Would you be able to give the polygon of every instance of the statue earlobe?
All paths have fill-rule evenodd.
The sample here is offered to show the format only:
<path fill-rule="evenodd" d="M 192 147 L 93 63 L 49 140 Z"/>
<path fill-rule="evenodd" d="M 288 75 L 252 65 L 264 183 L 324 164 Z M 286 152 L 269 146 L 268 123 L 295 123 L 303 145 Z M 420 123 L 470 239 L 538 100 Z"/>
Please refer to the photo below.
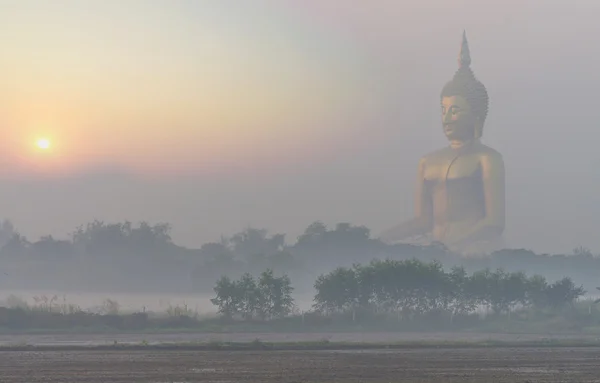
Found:
<path fill-rule="evenodd" d="M 484 125 L 482 119 L 479 117 L 477 117 L 475 121 L 474 132 L 474 138 L 477 139 L 481 138 L 482 137 L 483 125 Z"/>

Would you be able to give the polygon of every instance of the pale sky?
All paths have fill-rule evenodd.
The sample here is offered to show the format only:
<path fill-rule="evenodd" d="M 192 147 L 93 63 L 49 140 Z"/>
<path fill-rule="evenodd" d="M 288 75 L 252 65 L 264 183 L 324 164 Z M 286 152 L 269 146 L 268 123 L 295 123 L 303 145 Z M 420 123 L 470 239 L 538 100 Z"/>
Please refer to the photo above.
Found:
<path fill-rule="evenodd" d="M 503 153 L 507 174 L 507 244 L 552 253 L 569 251 L 580 244 L 600 253 L 600 179 L 596 105 L 600 86 L 599 1 L 520 0 L 442 0 L 349 2 L 340 0 L 36 0 L 0 0 L 0 124 L 5 135 L 0 145 L 0 217 L 12 219 L 20 230 L 32 239 L 48 233 L 61 237 L 92 219 L 171 222 L 175 241 L 193 247 L 251 225 L 289 234 L 290 242 L 311 222 L 319 219 L 331 225 L 341 221 L 367 225 L 377 233 L 411 216 L 417 162 L 422 155 L 446 145 L 440 124 L 439 91 L 454 72 L 463 29 L 467 30 L 475 72 L 490 94 L 490 112 L 484 132 L 484 142 Z M 34 142 L 43 136 L 53 143 L 48 151 L 37 150 Z"/>

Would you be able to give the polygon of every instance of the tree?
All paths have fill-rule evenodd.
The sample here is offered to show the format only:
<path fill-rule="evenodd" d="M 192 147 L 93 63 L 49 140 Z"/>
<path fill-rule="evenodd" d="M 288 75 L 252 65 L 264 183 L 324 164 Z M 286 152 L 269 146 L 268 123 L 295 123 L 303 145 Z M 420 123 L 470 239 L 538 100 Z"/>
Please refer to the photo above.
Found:
<path fill-rule="evenodd" d="M 335 312 L 341 312 L 355 307 L 359 302 L 359 293 L 360 289 L 359 282 L 355 269 L 349 269 L 340 267 L 326 275 L 319 276 L 315 282 L 314 286 L 317 292 L 314 298 L 315 303 L 314 306 L 318 311 Z"/>
<path fill-rule="evenodd" d="M 132 249 L 138 249 L 143 251 L 147 251 L 155 249 L 160 249 L 172 243 L 171 234 L 170 236 L 171 228 L 170 224 L 162 223 L 151 225 L 147 222 L 144 221 L 140 223 L 139 227 L 130 229 L 130 230 L 127 236 L 127 242 Z"/>
<path fill-rule="evenodd" d="M 519 304 L 525 305 L 527 302 L 527 296 L 528 280 L 526 275 L 522 272 L 503 273 L 502 288 L 505 299 L 505 310 L 509 311 Z"/>
<path fill-rule="evenodd" d="M 526 305 L 530 306 L 536 309 L 540 309 L 548 306 L 548 284 L 545 277 L 538 275 L 533 275 L 527 282 Z"/>
<path fill-rule="evenodd" d="M 312 248 L 316 246 L 332 246 L 340 248 L 359 245 L 363 246 L 371 243 L 370 236 L 370 230 L 364 226 L 354 226 L 349 223 L 343 222 L 337 224 L 334 230 L 328 230 L 326 226 L 321 222 L 317 221 L 308 226 L 305 231 L 298 239 L 294 247 L 301 248 Z"/>
<path fill-rule="evenodd" d="M 337 268 L 328 274 L 319 276 L 315 283 L 316 292 L 315 299 L 315 309 L 322 311 L 344 311 L 358 307 L 366 308 L 373 307 L 380 311 L 397 312 L 404 312 L 408 314 L 423 314 L 427 312 L 448 310 L 453 296 L 453 280 L 444 271 L 441 264 L 437 262 L 424 263 L 418 260 L 397 261 L 393 260 L 378 261 L 374 260 L 367 267 L 356 264 L 351 268 Z"/>
<path fill-rule="evenodd" d="M 590 249 L 587 248 L 582 246 L 579 246 L 574 249 L 573 250 L 573 255 L 576 256 L 591 258 L 593 257 L 593 255 Z"/>
<path fill-rule="evenodd" d="M 52 257 L 56 260 L 56 257 L 66 257 L 74 255 L 75 251 L 73 246 L 71 242 L 67 240 L 56 240 L 51 235 L 42 237 L 37 241 L 30 245 L 31 252 L 35 255 L 43 257 Z"/>
<path fill-rule="evenodd" d="M 475 293 L 475 289 L 471 286 L 473 279 L 469 277 L 464 267 L 454 266 L 449 275 L 449 281 L 452 288 L 449 295 L 451 299 L 449 307 L 454 315 L 459 315 L 471 313 L 476 309 L 478 303 L 477 296 Z"/>
<path fill-rule="evenodd" d="M 0 225 L 0 247 L 4 246 L 15 234 L 17 234 L 16 230 L 14 226 L 10 220 L 3 220 Z"/>
<path fill-rule="evenodd" d="M 171 226 L 166 223 L 160 223 L 155 225 L 151 225 L 146 222 L 140 222 L 139 227 L 135 227 L 128 221 L 121 223 L 105 223 L 102 221 L 96 220 L 84 226 L 79 226 L 72 235 L 72 241 L 76 248 L 88 254 L 112 254 L 125 252 L 135 254 L 160 253 L 164 252 L 169 247 L 173 246 L 170 234 Z"/>
<path fill-rule="evenodd" d="M 540 276 L 527 277 L 522 271 L 509 273 L 499 269 L 493 272 L 488 269 L 479 270 L 469 276 L 464 267 L 453 267 L 450 272 L 445 272 L 441 264 L 435 261 L 427 263 L 414 259 L 401 261 L 385 259 L 372 261 L 367 265 L 354 264 L 352 268 L 339 267 L 327 274 L 322 274 L 317 278 L 314 286 L 316 290 L 314 307 L 321 312 L 343 312 L 358 307 L 372 309 L 382 312 L 406 314 L 412 317 L 432 314 L 449 313 L 463 315 L 473 313 L 480 304 L 489 307 L 497 313 L 508 313 L 520 305 L 524 307 L 561 307 L 572 302 L 585 293 L 582 287 L 575 287 L 570 279 L 566 278 L 549 286 L 544 278 Z"/>
<path fill-rule="evenodd" d="M 518 303 L 526 304 L 527 300 L 527 289 L 528 283 L 525 274 L 521 272 L 508 273 L 501 269 L 492 272 L 488 269 L 480 272 L 474 273 L 472 289 L 479 292 L 477 294 L 479 302 L 485 302 L 496 314 L 509 312 Z"/>
<path fill-rule="evenodd" d="M 268 238 L 268 231 L 265 229 L 247 228 L 247 229 L 234 235 L 230 240 L 233 245 L 233 251 L 236 255 L 244 257 L 261 254 L 267 256 L 282 250 L 285 244 L 285 234 L 276 234 Z"/>
<path fill-rule="evenodd" d="M 131 232 L 132 226 L 130 222 L 106 224 L 103 221 L 95 220 L 84 226 L 79 226 L 72 235 L 72 242 L 79 250 L 89 254 L 95 254 L 113 250 L 124 247 Z"/>
<path fill-rule="evenodd" d="M 585 291 L 582 286 L 576 287 L 571 278 L 566 277 L 551 284 L 547 289 L 547 297 L 549 305 L 554 308 L 562 308 L 566 306 L 572 306 L 577 299 L 585 294 Z"/>
<path fill-rule="evenodd" d="M 280 277 L 275 277 L 272 270 L 268 269 L 261 274 L 258 284 L 258 288 L 260 292 L 261 305 L 260 306 L 261 316 L 271 318 L 276 317 L 281 318 L 290 314 L 294 307 L 294 300 L 292 296 L 293 288 L 290 280 L 288 276 L 284 275 Z"/>
<path fill-rule="evenodd" d="M 257 315 L 262 319 L 281 318 L 291 313 L 294 307 L 294 300 L 292 296 L 293 289 L 290 279 L 286 275 L 275 277 L 272 270 L 266 270 L 260 276 L 258 282 L 248 273 L 243 274 L 239 280 L 233 282 L 228 276 L 222 276 L 217 282 L 214 288 L 217 297 L 211 299 L 212 303 L 219 307 L 218 311 L 227 318 L 231 319 L 237 314 L 241 313 L 243 318 L 248 320 Z"/>
<path fill-rule="evenodd" d="M 240 310 L 244 319 L 249 320 L 253 319 L 255 315 L 261 311 L 262 296 L 261 291 L 254 278 L 251 274 L 245 272 L 237 283 L 236 281 L 236 288 L 241 296 Z"/>
<path fill-rule="evenodd" d="M 18 233 L 14 233 L 10 239 L 2 246 L 1 250 L 1 254 L 11 257 L 22 257 L 28 254 L 31 244 L 24 236 Z"/>
<path fill-rule="evenodd" d="M 321 221 L 316 221 L 309 225 L 305 230 L 303 234 L 298 237 L 296 244 L 296 246 L 305 246 L 313 244 L 319 241 L 327 232 L 327 227 Z"/>
<path fill-rule="evenodd" d="M 218 312 L 220 313 L 228 319 L 232 319 L 234 315 L 238 313 L 242 305 L 243 293 L 239 290 L 239 285 L 226 276 L 222 276 L 217 282 L 214 288 L 217 297 L 211 299 L 211 303 L 218 306 Z"/>

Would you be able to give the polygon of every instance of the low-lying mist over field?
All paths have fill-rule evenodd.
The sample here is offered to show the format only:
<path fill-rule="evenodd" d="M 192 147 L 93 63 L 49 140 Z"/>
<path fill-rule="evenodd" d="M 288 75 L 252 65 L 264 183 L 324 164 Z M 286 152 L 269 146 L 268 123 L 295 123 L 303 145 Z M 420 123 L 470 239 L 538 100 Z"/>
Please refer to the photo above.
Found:
<path fill-rule="evenodd" d="M 270 233 L 265 229 L 248 228 L 230 237 L 206 244 L 198 249 L 185 248 L 171 241 L 169 224 L 108 223 L 95 221 L 76 229 L 69 240 L 57 240 L 50 236 L 31 241 L 19 234 L 9 221 L 4 221 L 0 235 L 3 245 L 0 251 L 0 302 L 17 298 L 31 304 L 43 299 L 69 303 L 92 310 L 102 307 L 108 299 L 117 302 L 121 311 L 165 311 L 172 307 L 185 307 L 202 315 L 216 314 L 216 307 L 211 301 L 215 296 L 215 285 L 221 277 L 236 279 L 247 273 L 254 276 L 271 269 L 276 276 L 287 275 L 290 279 L 296 306 L 299 311 L 310 311 L 314 303 L 315 283 L 318 278 L 340 267 L 349 267 L 358 263 L 366 265 L 373 260 L 404 260 L 415 259 L 425 262 L 438 261 L 446 271 L 460 265 L 469 273 L 486 269 L 493 271 L 500 268 L 508 272 L 523 272 L 528 275 L 540 275 L 552 283 L 569 276 L 576 285 L 583 285 L 588 296 L 593 296 L 596 290 L 600 259 L 582 247 L 567 255 L 543 255 L 524 250 L 505 250 L 477 258 L 463 258 L 437 246 L 387 245 L 372 237 L 369 228 L 343 223 L 330 227 L 315 221 L 296 240 L 289 240 L 284 233 Z"/>

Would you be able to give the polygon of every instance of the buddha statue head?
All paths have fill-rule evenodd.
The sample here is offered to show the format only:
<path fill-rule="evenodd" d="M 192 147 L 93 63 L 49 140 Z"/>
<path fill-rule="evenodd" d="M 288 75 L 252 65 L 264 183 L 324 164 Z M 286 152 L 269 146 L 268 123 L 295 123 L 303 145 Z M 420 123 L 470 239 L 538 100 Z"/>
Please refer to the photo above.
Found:
<path fill-rule="evenodd" d="M 464 31 L 461 48 L 458 61 L 459 67 L 454 76 L 443 88 L 441 94 L 442 119 L 444 132 L 449 140 L 466 141 L 474 138 L 477 139 L 481 137 L 486 117 L 487 117 L 489 100 L 486 88 L 475 76 L 470 66 L 471 60 L 466 34 Z"/>

